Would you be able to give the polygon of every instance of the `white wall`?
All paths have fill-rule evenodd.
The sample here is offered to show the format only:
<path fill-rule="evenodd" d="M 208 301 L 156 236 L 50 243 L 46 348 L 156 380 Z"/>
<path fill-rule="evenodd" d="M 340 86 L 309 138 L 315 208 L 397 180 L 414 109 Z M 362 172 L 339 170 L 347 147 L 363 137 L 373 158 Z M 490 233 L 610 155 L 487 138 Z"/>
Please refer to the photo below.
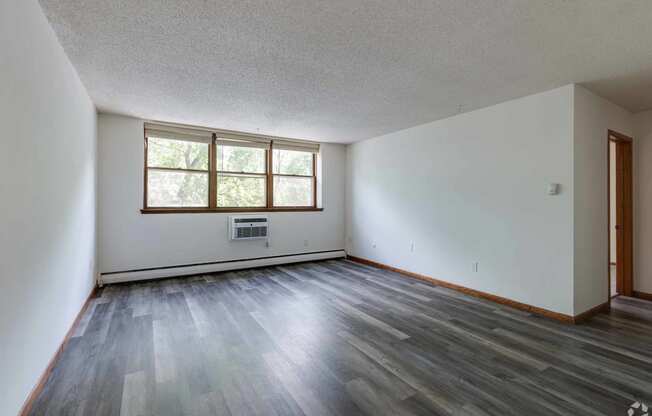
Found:
<path fill-rule="evenodd" d="M 652 110 L 634 115 L 635 125 L 633 155 L 634 165 L 634 290 L 652 295 L 652 186 L 649 185 L 652 181 Z"/>
<path fill-rule="evenodd" d="M 0 334 L 0 415 L 16 414 L 55 353 L 93 287 L 96 249 L 95 217 L 96 203 L 96 114 L 95 109 L 77 75 L 64 53 L 37 2 L 22 0 L 3 0 L 0 4 L 0 122 L 2 129 L 0 144 Z"/>
<path fill-rule="evenodd" d="M 347 221 L 348 250 L 351 254 L 532 305 L 567 314 L 573 315 L 573 203 L 572 108 L 573 86 L 560 88 L 350 145 L 348 150 Z M 548 182 L 561 183 L 561 194 L 554 196 L 545 194 Z M 479 262 L 479 272 L 472 272 L 472 263 Z M 410 252 L 413 241 L 416 249 Z"/>
<path fill-rule="evenodd" d="M 583 87 L 575 86 L 574 103 L 574 245 L 574 307 L 576 315 L 608 300 L 608 243 L 609 235 L 607 225 L 609 212 L 608 207 L 608 129 L 632 136 L 633 116 L 626 110 L 594 94 Z"/>
<path fill-rule="evenodd" d="M 323 212 L 283 213 L 270 213 L 270 248 L 265 247 L 263 241 L 245 242 L 231 242 L 227 240 L 227 221 L 229 213 L 179 214 L 141 214 L 143 195 L 143 122 L 138 119 L 102 113 L 99 117 L 99 188 L 99 241 L 101 264 L 100 269 L 103 273 L 129 270 L 206 262 L 340 249 L 344 249 L 344 198 L 346 149 L 343 145 L 331 144 L 322 144 L 321 156 L 323 169 Z M 304 240 L 308 240 L 308 246 L 304 245 Z"/>
<path fill-rule="evenodd" d="M 631 135 L 633 118 L 630 113 L 579 86 L 571 85 L 465 114 L 386 135 L 349 146 L 348 155 L 347 222 L 348 249 L 351 254 L 539 307 L 575 316 L 608 300 L 607 164 L 607 129 Z M 548 182 L 561 183 L 561 195 L 547 196 L 545 189 Z M 472 272 L 476 260 L 480 271 Z"/>

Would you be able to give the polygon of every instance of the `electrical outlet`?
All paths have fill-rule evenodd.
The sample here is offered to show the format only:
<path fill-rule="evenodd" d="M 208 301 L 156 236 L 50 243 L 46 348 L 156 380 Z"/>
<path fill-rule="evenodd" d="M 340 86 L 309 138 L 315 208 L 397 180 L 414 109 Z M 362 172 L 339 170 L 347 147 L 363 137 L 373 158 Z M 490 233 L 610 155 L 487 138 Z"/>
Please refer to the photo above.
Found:
<path fill-rule="evenodd" d="M 304 240 L 303 245 L 305 246 L 303 247 L 307 247 L 309 246 L 309 242 L 308 240 Z"/>
<path fill-rule="evenodd" d="M 410 251 L 413 252 L 415 251 L 415 244 L 416 243 L 412 242 L 410 247 Z"/>
<path fill-rule="evenodd" d="M 375 249 L 377 245 L 376 244 L 375 242 L 372 242 L 372 248 L 374 248 Z"/>
<path fill-rule="evenodd" d="M 478 272 L 479 268 L 479 262 L 474 262 L 472 265 L 472 271 L 474 272 Z"/>

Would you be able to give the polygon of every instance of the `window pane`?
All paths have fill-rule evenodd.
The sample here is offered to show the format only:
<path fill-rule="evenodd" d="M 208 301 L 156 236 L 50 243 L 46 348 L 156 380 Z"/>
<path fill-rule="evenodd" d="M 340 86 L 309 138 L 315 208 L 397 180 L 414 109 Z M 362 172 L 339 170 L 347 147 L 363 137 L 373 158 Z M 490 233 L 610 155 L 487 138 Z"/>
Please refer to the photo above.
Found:
<path fill-rule="evenodd" d="M 154 167 L 177 168 L 187 169 L 208 170 L 208 162 L 209 144 L 203 143 L 177 140 L 163 139 L 150 137 L 148 140 L 148 167 Z"/>
<path fill-rule="evenodd" d="M 266 207 L 266 178 L 258 176 L 218 174 L 217 191 L 217 207 Z"/>
<path fill-rule="evenodd" d="M 265 149 L 231 146 L 217 145 L 217 170 L 222 171 L 250 173 L 266 173 Z"/>
<path fill-rule="evenodd" d="M 208 173 L 177 172 L 175 171 L 159 171 L 151 169 L 148 172 L 148 187 L 147 194 L 149 207 L 208 207 Z"/>
<path fill-rule="evenodd" d="M 312 189 L 313 185 L 313 178 L 291 177 L 275 176 L 274 179 L 273 189 L 274 193 L 274 206 L 281 207 L 304 207 L 313 206 L 313 193 Z"/>
<path fill-rule="evenodd" d="M 313 154 L 309 152 L 282 150 L 275 149 L 273 152 L 273 173 L 276 174 L 299 175 L 312 176 L 313 174 L 312 170 Z"/>

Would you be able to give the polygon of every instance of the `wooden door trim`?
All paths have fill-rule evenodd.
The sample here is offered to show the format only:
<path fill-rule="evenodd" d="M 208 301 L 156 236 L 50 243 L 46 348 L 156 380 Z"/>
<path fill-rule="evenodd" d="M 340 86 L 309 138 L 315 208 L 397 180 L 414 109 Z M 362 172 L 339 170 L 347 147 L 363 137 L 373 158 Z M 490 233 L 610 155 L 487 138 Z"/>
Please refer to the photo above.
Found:
<path fill-rule="evenodd" d="M 617 183 L 624 183 L 617 195 L 617 199 L 622 198 L 624 202 L 622 207 L 617 207 L 617 219 L 621 219 L 622 232 L 617 235 L 617 242 L 621 242 L 617 247 L 617 270 L 619 293 L 625 296 L 633 296 L 633 177 L 633 138 L 612 130 L 608 130 L 607 143 L 607 200 L 609 209 L 607 210 L 608 252 L 608 296 L 610 301 L 612 296 L 611 291 L 611 216 L 610 212 L 612 191 L 610 181 L 611 164 L 610 151 L 610 142 L 616 142 L 616 164 L 622 168 L 616 171 Z"/>
<path fill-rule="evenodd" d="M 630 143 L 633 142 L 633 138 L 628 136 L 621 133 L 619 133 L 613 130 L 608 130 L 608 134 L 609 140 L 616 141 L 626 142 Z"/>

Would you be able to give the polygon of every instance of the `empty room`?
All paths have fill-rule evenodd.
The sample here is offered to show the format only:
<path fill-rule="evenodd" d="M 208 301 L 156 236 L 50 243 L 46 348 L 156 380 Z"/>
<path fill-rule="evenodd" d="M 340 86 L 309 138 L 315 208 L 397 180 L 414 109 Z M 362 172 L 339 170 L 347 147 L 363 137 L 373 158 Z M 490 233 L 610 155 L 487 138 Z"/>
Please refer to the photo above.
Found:
<path fill-rule="evenodd" d="M 652 24 L 652 3 L 647 0 L 386 0 L 209 0 L 0 0 L 0 416 L 186 416 L 567 415 L 652 415 Z"/>

